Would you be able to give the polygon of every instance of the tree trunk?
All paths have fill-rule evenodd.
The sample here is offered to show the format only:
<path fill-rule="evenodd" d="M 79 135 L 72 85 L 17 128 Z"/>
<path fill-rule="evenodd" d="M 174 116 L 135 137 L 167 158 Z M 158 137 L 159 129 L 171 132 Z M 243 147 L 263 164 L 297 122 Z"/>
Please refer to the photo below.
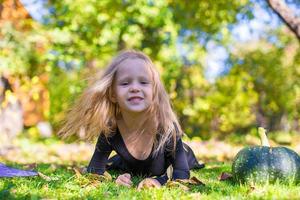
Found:
<path fill-rule="evenodd" d="M 293 10 L 288 7 L 285 3 L 284 0 L 267 0 L 267 1 L 269 5 L 273 10 L 283 21 L 296 36 L 297 36 L 298 40 L 300 40 L 300 18 L 299 18 L 294 14 Z"/>
<path fill-rule="evenodd" d="M 124 27 L 120 29 L 120 32 L 118 37 L 117 50 L 120 51 L 125 49 L 126 48 L 126 44 L 122 37 L 123 37 L 124 32 L 125 34 L 126 27 L 125 29 Z"/>

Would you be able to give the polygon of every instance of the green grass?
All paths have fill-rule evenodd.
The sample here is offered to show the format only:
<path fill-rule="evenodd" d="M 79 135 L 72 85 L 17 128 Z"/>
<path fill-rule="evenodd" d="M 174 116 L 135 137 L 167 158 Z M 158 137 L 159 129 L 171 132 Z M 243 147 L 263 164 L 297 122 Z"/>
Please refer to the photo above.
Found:
<path fill-rule="evenodd" d="M 189 186 L 190 190 L 186 191 L 178 187 L 168 187 L 164 186 L 159 189 L 145 189 L 139 192 L 136 187 L 142 177 L 133 177 L 134 187 L 128 188 L 121 186 L 117 186 L 113 181 L 93 182 L 89 175 L 85 175 L 77 177 L 71 166 L 65 165 L 43 164 L 38 164 L 36 170 L 50 177 L 53 180 L 47 181 L 40 177 L 12 178 L 0 178 L 0 199 L 121 199 L 149 199 L 153 200 L 158 199 L 248 199 L 300 199 L 300 186 L 275 184 L 271 185 L 260 185 L 252 186 L 236 184 L 232 180 L 220 181 L 217 179 L 222 172 L 230 172 L 230 163 L 211 162 L 207 164 L 206 168 L 198 170 L 191 171 L 191 175 L 196 177 L 206 184 L 205 186 L 199 185 L 193 185 Z M 114 180 L 118 174 L 117 172 L 110 172 Z M 21 165 L 10 163 L 10 166 L 22 168 Z"/>
<path fill-rule="evenodd" d="M 249 200 L 254 199 L 300 199 L 300 189 L 299 185 L 283 185 L 278 183 L 271 185 L 259 185 L 253 186 L 245 185 L 241 185 L 231 180 L 222 181 L 218 180 L 221 173 L 231 171 L 231 157 L 222 156 L 229 161 L 223 162 L 211 161 L 218 159 L 209 156 L 215 148 L 217 144 L 220 149 L 221 143 L 210 142 L 206 144 L 207 148 L 201 150 L 200 160 L 205 157 L 206 165 L 204 169 L 191 171 L 191 176 L 195 176 L 200 180 L 205 183 L 205 186 L 199 185 L 189 185 L 190 190 L 186 191 L 182 188 L 178 187 L 170 187 L 164 186 L 159 189 L 146 189 L 139 192 L 136 188 L 142 177 L 133 177 L 134 186 L 130 188 L 118 186 L 112 181 L 96 181 L 89 175 L 76 176 L 73 165 L 80 166 L 86 166 L 94 147 L 84 146 L 80 143 L 73 146 L 69 146 L 61 141 L 56 139 L 39 140 L 35 141 L 25 135 L 17 138 L 11 146 L 15 147 L 0 156 L 0 162 L 13 167 L 23 169 L 26 167 L 21 163 L 37 163 L 35 170 L 41 172 L 52 179 L 48 181 L 38 176 L 34 177 L 0 178 L 0 199 L 103 199 L 116 199 L 120 200 L 127 199 L 197 199 L 245 199 Z M 118 174 L 116 171 L 110 171 L 114 181 Z M 49 162 L 54 164 L 42 164 L 45 162 Z M 237 144 L 230 144 L 234 147 Z M 231 147 L 231 152 L 235 149 Z M 200 143 L 199 146 L 206 143 Z"/>

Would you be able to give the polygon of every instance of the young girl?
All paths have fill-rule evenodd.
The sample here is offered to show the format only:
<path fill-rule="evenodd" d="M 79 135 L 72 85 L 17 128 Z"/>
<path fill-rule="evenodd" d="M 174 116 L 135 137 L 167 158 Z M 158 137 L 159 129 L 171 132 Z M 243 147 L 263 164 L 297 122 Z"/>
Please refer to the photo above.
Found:
<path fill-rule="evenodd" d="M 171 107 L 168 96 L 162 84 L 158 73 L 149 57 L 141 52 L 133 51 L 124 51 L 115 57 L 102 76 L 95 81 L 91 86 L 86 89 L 79 100 L 70 111 L 65 124 L 59 133 L 65 137 L 79 132 L 80 131 L 85 133 L 88 140 L 98 135 L 95 151 L 87 168 L 90 173 L 102 174 L 108 169 L 116 169 L 121 170 L 124 174 L 120 175 L 116 180 L 117 184 L 124 185 L 130 187 L 132 183 L 130 174 L 141 175 L 149 177 L 140 182 L 138 187 L 148 186 L 158 187 L 166 183 L 169 178 L 176 179 L 189 179 L 189 170 L 193 168 L 202 168 L 203 164 L 199 164 L 190 148 L 181 141 L 182 132 L 177 119 Z M 166 171 L 170 164 L 173 168 L 172 177 L 168 177 Z M 113 149 L 117 154 L 109 159 L 108 158 Z"/>

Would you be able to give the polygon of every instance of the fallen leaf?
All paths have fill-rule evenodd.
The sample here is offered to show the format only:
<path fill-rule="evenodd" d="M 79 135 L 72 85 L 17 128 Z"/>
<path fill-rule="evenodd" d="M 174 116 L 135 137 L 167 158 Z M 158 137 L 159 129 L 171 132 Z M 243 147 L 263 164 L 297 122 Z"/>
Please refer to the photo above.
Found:
<path fill-rule="evenodd" d="M 201 185 L 205 185 L 205 183 L 204 183 L 198 179 L 198 178 L 193 176 L 193 177 L 190 178 L 190 179 L 192 182 L 192 184 Z"/>
<path fill-rule="evenodd" d="M 104 172 L 103 175 L 93 174 L 92 173 L 86 174 L 87 178 L 90 180 L 106 181 L 111 181 L 112 179 L 111 175 L 107 172 Z"/>
<path fill-rule="evenodd" d="M 89 186 L 96 187 L 101 183 L 98 181 L 94 181 L 90 183 Z"/>
<path fill-rule="evenodd" d="M 106 170 L 103 175 L 106 179 L 108 181 L 112 181 L 112 177 Z"/>
<path fill-rule="evenodd" d="M 93 187 L 97 187 L 100 183 L 100 181 L 94 180 L 92 181 L 87 182 L 89 183 L 83 182 L 85 183 L 80 183 L 80 184 L 82 188 L 86 188 L 90 186 Z"/>
<path fill-rule="evenodd" d="M 177 179 L 176 181 L 184 184 L 199 185 L 205 185 L 204 183 L 197 178 L 193 176 L 194 177 L 192 177 L 189 179 Z"/>
<path fill-rule="evenodd" d="M 91 187 L 97 187 L 102 181 L 106 181 L 108 179 L 106 178 L 102 175 L 94 174 L 89 173 L 84 176 L 82 176 L 78 177 L 79 184 L 80 184 L 82 188 Z"/>
<path fill-rule="evenodd" d="M 52 181 L 52 179 L 48 176 L 45 175 L 40 172 L 37 172 L 39 176 L 43 179 L 47 181 Z"/>
<path fill-rule="evenodd" d="M 167 187 L 177 187 L 185 191 L 188 191 L 189 189 L 189 188 L 176 180 L 177 181 L 168 181 L 166 184 Z"/>
<path fill-rule="evenodd" d="M 77 181 L 82 188 L 85 188 L 90 186 L 95 187 L 97 187 L 101 182 L 106 181 L 111 181 L 112 179 L 111 175 L 107 172 L 103 172 L 105 173 L 102 175 L 94 174 L 90 173 L 86 173 L 86 171 L 84 168 L 74 167 L 73 168 L 73 169 L 75 172 L 77 179 Z M 87 174 L 84 174 L 85 173 Z"/>
<path fill-rule="evenodd" d="M 224 181 L 232 178 L 233 177 L 232 174 L 226 172 L 222 172 L 218 179 L 220 180 L 218 181 Z"/>
<path fill-rule="evenodd" d="M 75 172 L 77 178 L 81 177 L 82 175 L 82 173 L 81 173 L 79 168 L 75 167 L 73 167 L 73 169 Z"/>
<path fill-rule="evenodd" d="M 33 170 L 37 168 L 37 163 L 29 163 L 31 164 L 27 164 L 22 167 L 26 170 Z"/>

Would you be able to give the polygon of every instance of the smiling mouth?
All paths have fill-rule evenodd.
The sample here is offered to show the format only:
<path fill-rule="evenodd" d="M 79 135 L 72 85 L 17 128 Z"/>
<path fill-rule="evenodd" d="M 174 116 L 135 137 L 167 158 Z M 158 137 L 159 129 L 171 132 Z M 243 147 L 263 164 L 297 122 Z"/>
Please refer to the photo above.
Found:
<path fill-rule="evenodd" d="M 141 97 L 131 97 L 127 100 L 130 102 L 136 103 L 141 101 L 144 99 Z"/>

